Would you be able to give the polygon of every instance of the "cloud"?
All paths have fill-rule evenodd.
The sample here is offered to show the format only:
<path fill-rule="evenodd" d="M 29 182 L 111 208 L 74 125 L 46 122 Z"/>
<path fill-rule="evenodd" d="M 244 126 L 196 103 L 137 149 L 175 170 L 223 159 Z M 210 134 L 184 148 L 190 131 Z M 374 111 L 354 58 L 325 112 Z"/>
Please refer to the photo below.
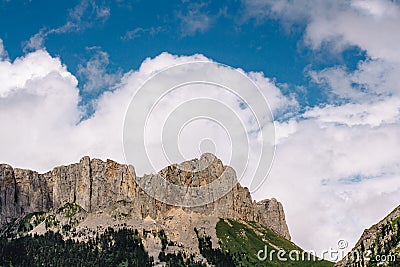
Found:
<path fill-rule="evenodd" d="M 0 119 L 4 125 L 0 135 L 2 139 L 2 151 L 0 157 L 0 161 L 13 163 L 22 167 L 37 166 L 42 170 L 49 164 L 60 164 L 60 160 L 70 161 L 70 151 L 61 152 L 70 145 L 72 130 L 79 121 L 81 115 L 79 107 L 75 104 L 79 103 L 79 95 L 76 78 L 67 71 L 58 58 L 51 57 L 47 52 L 39 50 L 24 57 L 18 58 L 12 62 L 0 61 L 0 81 L 3 86 L 0 95 Z M 44 156 L 47 155 L 47 161 Z"/>
<path fill-rule="evenodd" d="M 208 30 L 211 25 L 216 18 L 210 15 L 205 9 L 208 4 L 204 2 L 202 3 L 190 3 L 185 13 L 179 12 L 178 11 L 177 16 L 179 20 L 180 18 L 181 24 L 181 36 L 190 36 L 195 34 L 198 32 L 202 33 Z"/>
<path fill-rule="evenodd" d="M 305 119 L 293 119 L 288 122 L 276 123 L 279 137 L 276 156 L 270 176 L 265 184 L 255 195 L 257 199 L 274 196 L 283 201 L 291 233 L 295 242 L 304 248 L 319 251 L 331 248 L 337 248 L 336 243 L 339 239 L 346 239 L 351 246 L 355 244 L 364 229 L 368 228 L 389 213 L 398 203 L 400 188 L 398 181 L 400 175 L 399 160 L 400 131 L 397 101 L 386 102 L 379 105 L 365 106 L 350 105 L 312 109 L 304 115 Z"/>
<path fill-rule="evenodd" d="M 8 54 L 4 47 L 3 41 L 4 40 L 0 39 L 0 60 L 7 60 L 9 59 Z"/>
<path fill-rule="evenodd" d="M 67 22 L 62 26 L 53 30 L 56 33 L 76 32 L 81 31 L 85 29 L 93 27 L 95 23 L 103 23 L 109 19 L 110 15 L 110 8 L 103 5 L 99 5 L 93 0 L 82 0 L 79 4 L 69 11 Z"/>
<path fill-rule="evenodd" d="M 324 123 L 334 123 L 349 126 L 361 126 L 378 127 L 387 124 L 396 123 L 400 121 L 400 98 L 396 97 L 392 97 L 387 99 L 379 101 L 375 101 L 370 103 L 357 104 L 349 103 L 340 106 L 330 105 L 322 107 L 317 107 L 307 111 L 301 116 L 304 118 L 310 119 L 312 118 Z"/>
<path fill-rule="evenodd" d="M 291 233 L 295 241 L 307 249 L 323 250 L 335 245 L 336 240 L 343 237 L 353 244 L 363 229 L 375 222 L 397 204 L 399 189 L 398 183 L 400 154 L 397 149 L 400 144 L 399 109 L 399 98 L 386 98 L 376 101 L 330 105 L 308 109 L 304 114 L 299 114 L 296 100 L 285 97 L 272 79 L 266 78 L 262 73 L 250 72 L 249 76 L 259 87 L 268 100 L 274 115 L 291 113 L 292 118 L 276 122 L 278 148 L 271 174 L 262 188 L 253 194 L 257 198 L 276 197 L 283 201 Z M 0 162 L 7 162 L 14 166 L 46 171 L 57 165 L 75 162 L 84 154 L 105 159 L 111 158 L 124 163 L 122 136 L 125 112 L 132 96 L 150 76 L 170 66 L 186 62 L 211 60 L 202 55 L 178 56 L 164 53 L 154 58 L 147 58 L 138 69 L 127 72 L 115 84 L 114 90 L 105 92 L 97 98 L 94 113 L 88 118 L 82 119 L 85 115 L 81 107 L 77 80 L 62 63 L 59 58 L 53 57 L 43 50 L 39 50 L 12 61 L 0 61 L 0 81 L 3 86 L 0 95 L 0 118 L 6 130 L 0 132 Z M 201 124 L 202 131 L 188 130 L 182 139 L 185 155 L 192 157 L 198 154 L 198 143 L 203 136 L 212 135 L 216 140 L 217 147 L 224 147 L 225 138 L 214 125 Z M 173 105 L 197 96 L 200 92 L 194 88 L 183 93 L 169 95 L 154 118 L 150 139 L 157 134 L 160 123 L 157 114 L 166 115 Z M 219 100 L 232 108 L 238 113 L 243 112 L 237 98 L 226 92 L 209 91 L 207 95 Z M 105 62 L 106 55 L 95 49 L 93 61 Z M 251 149 L 258 144 L 256 139 L 252 139 Z M 251 121 L 244 120 L 249 128 L 254 127 Z M 225 151 L 218 150 L 220 157 L 226 157 Z M 230 69 L 224 68 L 222 72 L 229 76 Z M 246 110 L 241 116 L 249 116 Z"/>
<path fill-rule="evenodd" d="M 283 120 L 289 118 L 298 113 L 299 109 L 299 104 L 296 99 L 292 96 L 284 96 L 281 91 L 281 85 L 278 86 L 274 81 L 276 80 L 265 77 L 264 73 L 260 72 L 250 72 L 246 74 L 250 77 L 250 78 L 265 95 L 266 95 L 275 120 Z"/>
<path fill-rule="evenodd" d="M 359 63 L 356 70 L 352 72 L 347 71 L 345 68 L 340 66 L 328 68 L 320 71 L 310 71 L 309 73 L 314 82 L 318 83 L 320 87 L 328 89 L 334 96 L 340 99 L 346 99 L 352 102 L 364 102 L 377 101 L 394 96 L 399 96 L 400 91 L 398 86 L 400 74 L 400 63 L 388 62 L 382 59 L 368 59 L 360 62 Z"/>
<path fill-rule="evenodd" d="M 305 107 L 305 112 L 300 115 L 297 100 L 283 95 L 277 84 L 262 73 L 247 73 L 268 99 L 275 116 L 280 118 L 276 123 L 277 144 L 276 158 L 268 180 L 261 189 L 253 194 L 257 199 L 276 197 L 283 202 L 289 226 L 295 242 L 307 249 L 322 250 L 331 247 L 336 248 L 337 239 L 347 239 L 350 245 L 354 244 L 363 230 L 379 220 L 398 204 L 400 167 L 398 148 L 400 144 L 399 98 L 399 51 L 392 45 L 397 43 L 398 29 L 397 3 L 385 1 L 263 1 L 257 0 L 245 2 L 247 18 L 255 18 L 261 21 L 267 17 L 279 19 L 288 27 L 299 22 L 304 26 L 304 40 L 311 49 L 333 49 L 338 52 L 353 44 L 366 51 L 367 59 L 359 62 L 355 71 L 350 71 L 340 65 L 308 73 L 319 88 L 331 92 L 331 97 L 326 105 L 315 107 Z M 89 88 L 114 84 L 113 89 L 95 99 L 94 112 L 89 118 L 83 119 L 76 79 L 57 58 L 52 57 L 46 52 L 38 50 L 12 62 L 1 61 L 0 83 L 5 85 L 0 92 L 0 117 L 7 130 L 0 132 L 1 147 L 0 160 L 18 166 L 44 171 L 56 165 L 75 162 L 83 155 L 87 154 L 93 157 L 110 158 L 123 162 L 122 132 L 125 112 L 133 93 L 152 75 L 169 66 L 190 61 L 211 60 L 202 55 L 177 56 L 166 53 L 145 60 L 138 70 L 130 70 L 119 79 L 107 78 L 108 55 L 101 51 L 96 52 L 89 62 L 81 65 L 81 74 L 87 77 L 97 77 Z M 179 14 L 182 21 L 182 35 L 191 35 L 206 31 L 214 22 L 201 4 Z M 197 153 L 198 140 L 207 129 L 222 143 L 225 139 L 216 127 L 201 124 L 203 131 L 188 131 L 188 138 L 182 140 L 188 157 Z M 165 115 L 172 105 L 194 96 L 197 92 L 193 90 L 187 93 L 173 96 L 157 114 Z M 240 103 L 231 94 L 211 94 L 241 113 Z M 134 38 L 139 34 L 149 33 L 139 28 L 128 35 Z M 44 38 L 36 37 L 37 48 L 42 47 Z M 161 120 L 156 116 L 153 127 L 157 129 Z M 63 29 L 76 30 L 75 26 L 67 26 Z M 71 25 L 78 21 L 70 16 Z"/>
<path fill-rule="evenodd" d="M 78 65 L 78 74 L 85 82 L 83 86 L 84 91 L 92 92 L 96 91 L 97 92 L 112 89 L 114 85 L 120 81 L 122 74 L 120 70 L 113 73 L 108 72 L 107 68 L 110 64 L 109 55 L 105 52 L 100 49 L 101 48 L 94 47 L 87 50 L 91 50 L 93 54 L 91 58 L 83 65 L 82 64 Z"/>
<path fill-rule="evenodd" d="M 153 59 L 149 58 L 144 61 L 138 70 L 129 71 L 119 80 L 113 78 L 114 90 L 105 92 L 95 99 L 94 112 L 88 119 L 79 104 L 81 101 L 76 79 L 57 58 L 51 57 L 46 51 L 38 50 L 15 60 L 14 62 L 2 61 L 0 65 L 1 70 L 0 80 L 3 85 L 0 97 L 1 105 L 1 119 L 7 127 L 7 131 L 0 132 L 0 140 L 8 140 L 1 143 L 3 148 L 0 153 L 0 161 L 9 163 L 15 166 L 28 168 L 44 171 L 57 165 L 76 161 L 82 156 L 87 154 L 93 157 L 110 158 L 124 162 L 122 142 L 122 133 L 125 113 L 131 98 L 135 92 L 151 75 L 167 67 L 185 62 L 210 60 L 202 55 L 184 56 L 177 56 L 166 53 L 160 55 Z M 285 98 L 275 84 L 260 73 L 251 73 L 250 75 L 270 101 L 272 110 L 281 112 L 284 107 L 296 106 L 297 102 Z M 250 110 L 244 110 L 236 96 L 226 91 L 217 91 L 207 95 L 231 106 L 236 113 L 247 114 L 241 116 L 251 116 Z M 170 95 L 169 99 L 157 114 L 163 114 L 174 105 L 192 97 L 201 92 L 193 88 L 176 95 Z M 97 64 L 99 60 L 101 66 L 106 60 L 106 55 L 100 51 L 86 64 L 83 72 L 97 74 L 102 73 Z M 200 136 L 206 135 L 209 127 L 191 134 L 186 146 L 191 148 L 185 151 L 190 155 L 198 156 L 198 146 L 193 146 Z M 153 121 L 154 133 L 161 128 L 156 116 Z M 221 70 L 227 78 L 232 70 L 224 66 Z M 254 128 L 252 120 L 244 120 L 250 129 Z M 226 139 L 218 139 L 217 143 L 220 147 Z M 108 83 L 107 79 L 101 84 Z"/>
<path fill-rule="evenodd" d="M 75 24 L 80 25 L 84 17 L 85 13 L 89 13 L 89 17 L 93 17 L 97 20 L 99 20 L 103 21 L 103 22 L 109 18 L 110 14 L 110 8 L 106 7 L 102 5 L 98 5 L 95 1 L 87 0 L 83 0 L 73 9 L 69 12 L 70 21 Z"/>
<path fill-rule="evenodd" d="M 336 66 L 307 72 L 312 81 L 329 96 L 325 104 L 318 107 L 307 107 L 304 113 L 295 115 L 290 120 L 276 122 L 278 140 L 277 153 L 268 183 L 254 195 L 259 199 L 266 195 L 275 196 L 284 201 L 289 226 L 295 241 L 304 248 L 319 251 L 332 247 L 336 249 L 336 240 L 347 239 L 350 247 L 354 245 L 364 229 L 368 228 L 389 213 L 398 203 L 400 171 L 399 154 L 397 148 L 400 144 L 400 75 L 399 71 L 400 53 L 396 46 L 399 41 L 400 6 L 396 1 L 374 0 L 330 1 L 310 1 L 306 0 L 282 1 L 258 0 L 254 1 L 243 1 L 247 21 L 254 18 L 261 23 L 267 18 L 278 19 L 287 29 L 300 26 L 303 31 L 303 40 L 308 47 L 317 51 L 340 53 L 353 45 L 366 52 L 366 58 L 358 62 L 355 70 L 350 71 L 344 66 Z"/>
<path fill-rule="evenodd" d="M 359 46 L 363 50 L 367 51 L 369 56 L 373 58 L 380 58 L 389 62 L 400 62 L 400 55 L 396 45 L 400 40 L 400 30 L 397 26 L 400 22 L 400 6 L 396 1 L 380 0 L 327 1 L 320 0 L 316 1 L 305 0 L 286 1 L 278 1 L 262 0 L 250 1 L 244 0 L 245 12 L 247 18 L 256 18 L 260 20 L 267 18 L 272 18 L 279 19 L 286 25 L 303 24 L 305 28 L 305 33 L 304 38 L 305 42 L 315 49 L 319 49 L 325 43 L 332 43 L 335 48 L 339 51 L 351 45 Z"/>
<path fill-rule="evenodd" d="M 124 36 L 121 37 L 122 40 L 132 40 L 140 37 L 143 35 L 148 34 L 152 37 L 153 37 L 157 34 L 164 31 L 164 29 L 160 26 L 156 27 L 154 27 L 146 28 L 138 27 L 132 30 L 126 32 Z"/>
<path fill-rule="evenodd" d="M 39 49 L 43 49 L 46 38 L 50 35 L 55 34 L 61 34 L 73 32 L 79 32 L 85 30 L 94 26 L 97 24 L 101 24 L 106 22 L 110 16 L 110 8 L 103 5 L 99 5 L 93 0 L 81 0 L 73 9 L 69 10 L 67 19 L 65 24 L 57 28 L 53 28 L 49 29 L 43 28 L 37 33 L 32 36 L 29 40 L 23 43 L 24 52 L 34 51 Z"/>
<path fill-rule="evenodd" d="M 287 218 L 294 240 L 307 249 L 323 249 L 334 244 L 338 238 L 345 238 L 354 243 L 361 230 L 385 214 L 394 203 L 399 192 L 397 180 L 399 169 L 397 160 L 400 156 L 397 148 L 400 143 L 398 106 L 399 100 L 387 98 L 387 102 L 361 104 L 333 105 L 311 109 L 298 117 L 276 123 L 277 128 L 278 150 L 272 172 L 264 186 L 253 195 L 258 199 L 275 196 L 284 202 Z M 77 80 L 57 58 L 50 56 L 46 51 L 40 50 L 28 54 L 12 62 L 0 61 L 0 80 L 3 85 L 0 97 L 0 118 L 6 130 L 0 132 L 1 147 L 0 160 L 16 166 L 45 171 L 57 165 L 75 162 L 83 155 L 114 159 L 124 163 L 122 136 L 125 112 L 133 94 L 151 75 L 167 67 L 185 62 L 210 60 L 202 55 L 177 56 L 166 53 L 145 60 L 138 70 L 130 70 L 117 82 L 114 90 L 105 92 L 97 98 L 93 115 L 82 120 L 84 114 L 81 108 Z M 275 115 L 290 112 L 296 112 L 298 105 L 295 100 L 284 97 L 273 81 L 262 73 L 247 73 L 267 98 Z M 225 138 L 214 125 L 201 124 L 202 131 L 188 130 L 182 140 L 185 154 L 190 157 L 199 155 L 198 144 L 202 137 L 212 135 L 220 149 L 224 147 Z M 195 97 L 199 94 L 198 88 L 193 90 L 172 94 L 159 106 L 154 118 L 150 139 L 158 133 L 160 119 L 156 116 L 168 114 L 168 110 L 185 100 Z M 219 100 L 232 108 L 238 113 L 242 112 L 242 107 L 235 97 L 224 91 L 207 91 L 207 95 Z M 343 178 L 350 179 L 357 176 L 364 178 L 354 183 L 344 182 Z M 254 127 L 251 121 L 244 120 L 249 128 Z M 230 69 L 225 68 L 223 73 L 229 76 Z M 220 157 L 225 157 L 224 151 L 219 150 Z M 258 144 L 256 139 L 252 139 L 253 146 Z M 245 110 L 241 116 L 248 116 Z M 250 181 L 243 180 L 244 185 Z M 353 216 L 342 216 L 347 213 Z M 100 53 L 99 57 L 106 56 Z"/>
<path fill-rule="evenodd" d="M 1 147 L 0 162 L 8 163 L 16 167 L 28 168 L 44 172 L 58 165 L 76 162 L 84 155 L 105 159 L 110 158 L 125 163 L 124 150 L 122 139 L 125 114 L 133 95 L 147 79 L 159 71 L 174 65 L 194 61 L 211 61 L 203 55 L 179 56 L 163 53 L 155 58 L 149 58 L 144 61 L 138 70 L 129 71 L 121 78 L 112 91 L 107 91 L 96 98 L 92 115 L 88 118 L 80 105 L 81 101 L 76 79 L 61 62 L 59 58 L 53 58 L 45 50 L 38 50 L 15 60 L 14 62 L 2 61 L 0 83 L 9 82 L 0 96 L 0 118 L 6 130 L 0 132 Z M 242 106 L 239 98 L 228 90 L 218 87 L 197 85 L 182 88 L 175 93 L 168 94 L 158 103 L 156 111 L 151 114 L 135 114 L 135 116 L 149 115 L 146 139 L 149 145 L 148 152 L 155 164 L 154 168 L 146 169 L 138 174 L 153 172 L 171 164 L 164 161 L 164 155 L 155 153 L 161 145 L 158 138 L 165 116 L 169 116 L 170 112 L 181 105 L 202 97 L 212 98 L 222 104 L 229 113 L 224 113 L 222 108 L 213 113 L 218 118 L 227 119 L 225 127 L 232 127 L 231 118 L 239 118 L 249 132 L 249 146 L 246 141 L 235 145 L 235 152 L 239 150 L 247 153 L 247 147 L 250 151 L 250 159 L 257 157 L 260 142 L 257 121 L 251 119 L 253 115 L 250 109 Z M 199 146 L 204 138 L 212 138 L 217 149 L 216 154 L 229 164 L 230 147 L 226 145 L 231 137 L 237 136 L 247 138 L 247 132 L 231 130 L 227 133 L 221 127 L 209 120 L 201 120 L 184 128 L 178 141 L 185 159 L 200 156 Z M 292 100 L 285 99 L 277 87 L 260 73 L 252 73 L 265 96 L 272 100 L 270 104 L 273 110 L 281 110 L 283 106 L 289 106 Z M 222 66 L 209 71 L 210 78 L 223 77 L 228 83 L 232 73 L 238 71 Z M 194 73 L 189 66 L 184 71 L 184 77 L 190 77 Z M 243 81 L 239 80 L 237 86 L 245 89 L 249 82 L 239 86 Z M 250 170 L 257 166 L 257 161 L 251 160 Z M 259 118 L 263 126 L 268 117 L 264 116 Z M 248 176 L 244 181 L 248 186 L 251 182 L 251 177 Z M 163 87 L 165 80 L 154 85 Z M 260 100 L 250 95 L 251 102 Z M 203 106 L 199 111 L 207 111 L 207 106 Z M 142 165 L 135 161 L 138 171 Z M 177 118 L 187 113 L 179 113 Z M 150 97 L 152 91 L 147 91 Z M 193 105 L 188 110 L 193 111 Z M 169 77 L 173 82 L 174 76 Z M 145 98 L 142 103 L 147 103 Z"/>
<path fill-rule="evenodd" d="M 0 97 L 7 97 L 12 94 L 25 89 L 32 83 L 42 79 L 53 73 L 58 73 L 58 76 L 73 84 L 77 84 L 77 80 L 67 71 L 65 66 L 61 64 L 60 60 L 57 58 L 52 58 L 46 51 L 40 50 L 35 53 L 30 53 L 24 57 L 15 59 L 13 63 L 6 60 L 0 61 L 0 78 L 1 82 Z M 40 88 L 34 88 L 39 94 Z M 46 92 L 44 88 L 42 93 Z"/>
<path fill-rule="evenodd" d="M 50 33 L 50 31 L 46 31 L 43 27 L 39 32 L 30 37 L 31 38 L 27 41 L 23 43 L 23 51 L 25 52 L 38 50 L 46 48 L 44 46 L 45 40 Z"/>

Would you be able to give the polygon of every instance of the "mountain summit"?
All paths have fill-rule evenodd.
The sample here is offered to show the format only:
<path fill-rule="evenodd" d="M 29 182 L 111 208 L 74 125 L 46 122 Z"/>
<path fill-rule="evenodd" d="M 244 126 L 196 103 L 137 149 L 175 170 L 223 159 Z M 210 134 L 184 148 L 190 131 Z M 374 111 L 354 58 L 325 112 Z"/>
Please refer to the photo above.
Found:
<path fill-rule="evenodd" d="M 331 262 L 316 259 L 291 242 L 282 204 L 273 198 L 257 202 L 252 200 L 249 190 L 237 182 L 235 171 L 212 154 L 204 154 L 199 158 L 168 166 L 157 173 L 140 177 L 136 175 L 133 167 L 110 160 L 105 161 L 83 157 L 79 163 L 56 167 L 51 171 L 41 174 L 34 171 L 14 168 L 6 164 L 0 164 L 0 266 L 6 266 L 225 266 L 310 266 L 311 260 L 313 266 L 333 266 Z M 167 204 L 147 194 L 149 188 L 159 190 L 158 196 L 177 197 L 168 190 L 161 191 L 158 182 L 166 181 L 187 191 L 187 196 L 206 201 L 204 205 L 190 206 Z M 229 192 L 222 194 L 214 189 L 229 186 Z M 302 258 L 288 261 L 288 255 Z M 200 186 L 205 195 L 198 195 Z M 276 254 L 267 254 L 267 247 Z M 279 257 L 286 253 L 286 262 Z"/>
<path fill-rule="evenodd" d="M 290 240 L 290 235 L 288 230 L 282 205 L 275 199 L 253 202 L 248 189 L 241 187 L 238 182 L 229 193 L 207 205 L 195 207 L 177 207 L 163 203 L 149 196 L 137 184 L 137 179 L 146 179 L 151 181 L 152 175 L 137 177 L 132 166 L 121 164 L 111 160 L 104 161 L 83 156 L 79 163 L 57 167 L 51 171 L 41 174 L 34 171 L 15 168 L 5 164 L 0 164 L 0 226 L 17 218 L 36 212 L 46 212 L 57 209 L 68 203 L 73 203 L 78 205 L 88 212 L 100 211 L 109 207 L 114 203 L 123 202 L 130 203 L 130 213 L 139 219 L 144 219 L 148 217 L 154 220 L 161 220 L 171 211 L 180 208 L 186 213 L 197 213 L 203 215 L 212 215 L 217 217 L 259 222 L 285 238 Z M 209 183 L 221 176 L 229 167 L 223 165 L 221 161 L 213 155 L 206 153 L 200 158 L 169 166 L 161 170 L 158 174 L 176 184 L 185 185 L 189 188 Z M 234 176 L 232 180 L 236 181 L 235 172 L 230 172 Z"/>

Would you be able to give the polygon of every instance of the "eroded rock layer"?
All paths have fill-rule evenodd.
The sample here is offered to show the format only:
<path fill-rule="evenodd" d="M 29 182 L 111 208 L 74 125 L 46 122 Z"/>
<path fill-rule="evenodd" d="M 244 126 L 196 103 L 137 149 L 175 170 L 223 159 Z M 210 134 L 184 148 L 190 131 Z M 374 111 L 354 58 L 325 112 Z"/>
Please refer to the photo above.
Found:
<path fill-rule="evenodd" d="M 221 161 L 211 154 L 204 154 L 201 158 L 166 167 L 157 174 L 137 177 L 132 166 L 120 164 L 110 160 L 104 161 L 87 157 L 82 158 L 79 163 L 57 167 L 47 173 L 41 174 L 34 171 L 14 168 L 5 164 L 0 164 L 0 226 L 26 214 L 41 211 L 45 212 L 56 209 L 67 203 L 76 203 L 88 212 L 94 212 L 105 208 L 118 201 L 126 201 L 131 203 L 134 212 L 143 219 L 148 216 L 155 220 L 162 220 L 168 211 L 178 207 L 163 203 L 146 194 L 138 184 L 138 179 L 144 179 L 151 182 L 155 175 L 159 175 L 176 185 L 185 186 L 190 190 L 200 186 L 210 184 L 224 173 L 226 174 L 232 189 L 220 199 L 211 186 L 206 194 L 213 201 L 206 205 L 195 207 L 184 207 L 183 210 L 188 213 L 193 212 L 206 215 L 260 222 L 285 238 L 290 239 L 289 233 L 282 205 L 274 199 L 253 202 L 248 189 L 241 186 L 236 181 L 236 175 L 232 168 L 223 165 Z"/>

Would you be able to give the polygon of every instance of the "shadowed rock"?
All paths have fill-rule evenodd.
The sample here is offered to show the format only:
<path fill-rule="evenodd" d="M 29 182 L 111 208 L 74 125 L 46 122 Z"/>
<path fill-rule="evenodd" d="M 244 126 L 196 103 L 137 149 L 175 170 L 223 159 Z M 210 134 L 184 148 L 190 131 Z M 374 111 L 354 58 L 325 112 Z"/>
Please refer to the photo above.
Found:
<path fill-rule="evenodd" d="M 282 205 L 274 199 L 253 202 L 249 190 L 237 183 L 236 175 L 233 169 L 228 166 L 224 166 L 220 160 L 211 154 L 205 154 L 200 158 L 169 166 L 163 169 L 157 174 L 147 175 L 143 177 L 137 177 L 132 166 L 117 163 L 111 160 L 104 161 L 83 156 L 79 163 L 57 167 L 47 173 L 39 174 L 34 171 L 18 169 L 5 164 L 0 164 L 0 226 L 24 215 L 34 212 L 55 210 L 67 203 L 76 203 L 88 212 L 101 210 L 119 201 L 126 201 L 131 203 L 133 211 L 143 219 L 148 216 L 155 220 L 162 220 L 167 212 L 178 207 L 161 202 L 147 194 L 137 183 L 153 187 L 161 194 L 169 194 L 173 198 L 175 193 L 157 189 L 161 186 L 151 180 L 158 174 L 157 180 L 161 177 L 175 185 L 187 187 L 187 197 L 209 198 L 211 202 L 205 205 L 194 207 L 182 207 L 187 214 L 192 212 L 226 218 L 239 219 L 250 221 L 256 221 L 268 227 L 289 240 L 290 236 L 286 222 Z M 227 179 L 219 179 L 224 183 L 220 186 L 229 186 L 229 190 L 221 198 L 215 190 L 219 187 L 212 186 L 224 172 Z M 203 194 L 197 195 L 201 191 L 195 191 L 201 187 Z"/>

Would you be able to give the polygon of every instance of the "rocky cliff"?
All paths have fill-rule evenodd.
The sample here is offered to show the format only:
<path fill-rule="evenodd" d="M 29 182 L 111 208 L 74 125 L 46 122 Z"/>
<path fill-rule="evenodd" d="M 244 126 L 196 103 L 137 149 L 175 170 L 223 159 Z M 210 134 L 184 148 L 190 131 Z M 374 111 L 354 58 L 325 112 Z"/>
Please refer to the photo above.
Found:
<path fill-rule="evenodd" d="M 142 219 L 149 217 L 154 220 L 161 220 L 170 211 L 178 207 L 163 203 L 147 195 L 138 185 L 137 181 L 142 178 L 149 182 L 155 175 L 146 175 L 142 177 L 137 177 L 132 166 L 123 165 L 110 160 L 105 161 L 83 157 L 79 163 L 57 167 L 47 173 L 41 174 L 34 171 L 15 168 L 5 164 L 0 164 L 0 226 L 27 214 L 41 211 L 46 212 L 57 209 L 67 203 L 75 203 L 89 212 L 95 212 L 106 208 L 112 204 L 121 201 L 129 202 L 134 213 Z M 206 205 L 195 207 L 183 207 L 184 212 L 250 221 L 256 221 L 268 227 L 285 238 L 290 239 L 290 235 L 286 224 L 284 212 L 281 204 L 274 199 L 261 201 L 257 203 L 252 201 L 249 191 L 236 183 L 226 195 Z M 177 185 L 185 185 L 190 188 L 210 183 L 230 167 L 224 166 L 221 161 L 211 154 L 204 154 L 201 158 L 166 167 L 157 174 Z M 203 165 L 208 166 L 195 172 L 186 170 L 196 169 Z M 232 181 L 236 181 L 235 171 L 230 172 Z"/>
<path fill-rule="evenodd" d="M 356 267 L 379 266 L 400 266 L 400 205 L 392 211 L 392 212 L 379 222 L 368 229 L 365 229 L 363 233 L 351 252 L 347 255 L 339 262 L 335 264 L 335 267 Z"/>

